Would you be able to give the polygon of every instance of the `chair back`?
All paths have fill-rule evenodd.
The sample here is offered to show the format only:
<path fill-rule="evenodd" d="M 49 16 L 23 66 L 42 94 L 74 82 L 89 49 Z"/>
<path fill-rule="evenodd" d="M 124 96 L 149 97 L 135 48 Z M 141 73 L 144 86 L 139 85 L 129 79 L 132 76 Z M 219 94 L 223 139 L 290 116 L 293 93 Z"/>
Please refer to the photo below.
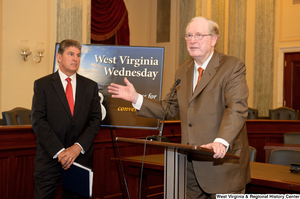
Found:
<path fill-rule="evenodd" d="M 297 110 L 286 107 L 279 107 L 281 108 L 274 109 L 270 109 L 269 111 L 269 115 L 270 119 L 275 120 L 298 120 L 299 118 L 299 111 Z"/>
<path fill-rule="evenodd" d="M 248 107 L 248 114 L 247 119 L 258 119 L 258 109 L 256 109 Z"/>
<path fill-rule="evenodd" d="M 30 125 L 31 123 L 30 116 L 31 118 L 31 110 L 29 109 L 24 108 L 20 107 L 17 107 L 9 111 L 3 111 L 2 113 L 3 121 L 4 125 Z"/>
<path fill-rule="evenodd" d="M 300 132 L 290 132 L 288 133 L 284 133 L 283 136 L 283 143 L 294 144 L 300 144 Z"/>
<path fill-rule="evenodd" d="M 250 157 L 250 161 L 253 162 L 257 161 L 256 160 L 256 149 L 253 147 L 249 146 Z"/>
<path fill-rule="evenodd" d="M 296 150 L 282 149 L 276 149 L 271 151 L 269 161 L 270 164 L 274 164 L 290 166 L 290 163 L 300 163 L 300 151 Z"/>

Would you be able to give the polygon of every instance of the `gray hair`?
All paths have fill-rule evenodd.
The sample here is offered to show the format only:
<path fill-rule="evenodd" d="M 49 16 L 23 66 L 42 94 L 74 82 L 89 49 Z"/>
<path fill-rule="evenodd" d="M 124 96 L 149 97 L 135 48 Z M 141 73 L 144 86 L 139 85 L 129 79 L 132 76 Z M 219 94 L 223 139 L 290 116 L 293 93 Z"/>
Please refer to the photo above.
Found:
<path fill-rule="evenodd" d="M 190 24 L 196 20 L 202 19 L 207 21 L 209 25 L 208 28 L 208 34 L 216 35 L 218 37 L 220 36 L 219 29 L 219 27 L 217 23 L 204 17 L 200 16 L 196 17 L 195 17 L 191 19 L 186 28 L 186 34 L 187 32 L 188 27 L 189 29 Z"/>

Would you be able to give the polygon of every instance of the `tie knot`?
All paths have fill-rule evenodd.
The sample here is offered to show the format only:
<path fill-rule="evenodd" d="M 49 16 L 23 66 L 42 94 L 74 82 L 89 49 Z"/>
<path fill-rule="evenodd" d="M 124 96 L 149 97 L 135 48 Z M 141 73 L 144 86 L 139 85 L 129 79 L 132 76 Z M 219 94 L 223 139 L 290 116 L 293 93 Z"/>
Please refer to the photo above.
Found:
<path fill-rule="evenodd" d="M 71 82 L 71 78 L 67 77 L 69 78 L 66 78 L 66 80 L 69 84 Z"/>
<path fill-rule="evenodd" d="M 201 75 L 201 77 L 204 70 L 203 68 L 199 67 L 198 70 L 199 75 Z"/>

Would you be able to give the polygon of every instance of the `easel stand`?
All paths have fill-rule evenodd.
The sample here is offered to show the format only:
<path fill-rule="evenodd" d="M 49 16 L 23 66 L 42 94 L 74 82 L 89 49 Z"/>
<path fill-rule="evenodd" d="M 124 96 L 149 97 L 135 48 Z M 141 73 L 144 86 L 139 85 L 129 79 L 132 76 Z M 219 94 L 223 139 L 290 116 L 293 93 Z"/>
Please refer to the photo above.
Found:
<path fill-rule="evenodd" d="M 117 141 L 125 142 L 145 145 L 143 144 L 149 145 L 153 147 L 164 148 L 164 199 L 186 199 L 187 172 L 187 158 L 189 154 L 198 154 L 211 157 L 213 154 L 212 150 L 192 145 L 186 145 L 174 143 L 153 141 L 137 140 L 139 139 L 125 138 L 117 137 L 116 140 Z M 225 157 L 228 158 L 239 159 L 239 157 L 230 154 L 226 154 Z"/>

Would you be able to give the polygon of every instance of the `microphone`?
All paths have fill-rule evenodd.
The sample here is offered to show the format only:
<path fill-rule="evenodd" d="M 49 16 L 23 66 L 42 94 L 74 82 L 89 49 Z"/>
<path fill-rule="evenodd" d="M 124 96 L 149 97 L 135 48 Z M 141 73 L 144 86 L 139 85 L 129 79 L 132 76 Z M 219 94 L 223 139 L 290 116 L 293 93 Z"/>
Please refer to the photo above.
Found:
<path fill-rule="evenodd" d="M 163 132 L 164 124 L 165 117 L 168 109 L 170 105 L 170 101 L 173 93 L 176 87 L 181 81 L 181 79 L 177 79 L 174 85 L 170 94 L 169 99 L 167 102 L 167 106 L 164 112 L 164 114 L 162 122 L 160 127 L 159 134 L 158 136 L 155 135 L 147 137 L 150 139 L 150 140 L 164 142 L 172 142 L 167 138 L 162 136 Z"/>

